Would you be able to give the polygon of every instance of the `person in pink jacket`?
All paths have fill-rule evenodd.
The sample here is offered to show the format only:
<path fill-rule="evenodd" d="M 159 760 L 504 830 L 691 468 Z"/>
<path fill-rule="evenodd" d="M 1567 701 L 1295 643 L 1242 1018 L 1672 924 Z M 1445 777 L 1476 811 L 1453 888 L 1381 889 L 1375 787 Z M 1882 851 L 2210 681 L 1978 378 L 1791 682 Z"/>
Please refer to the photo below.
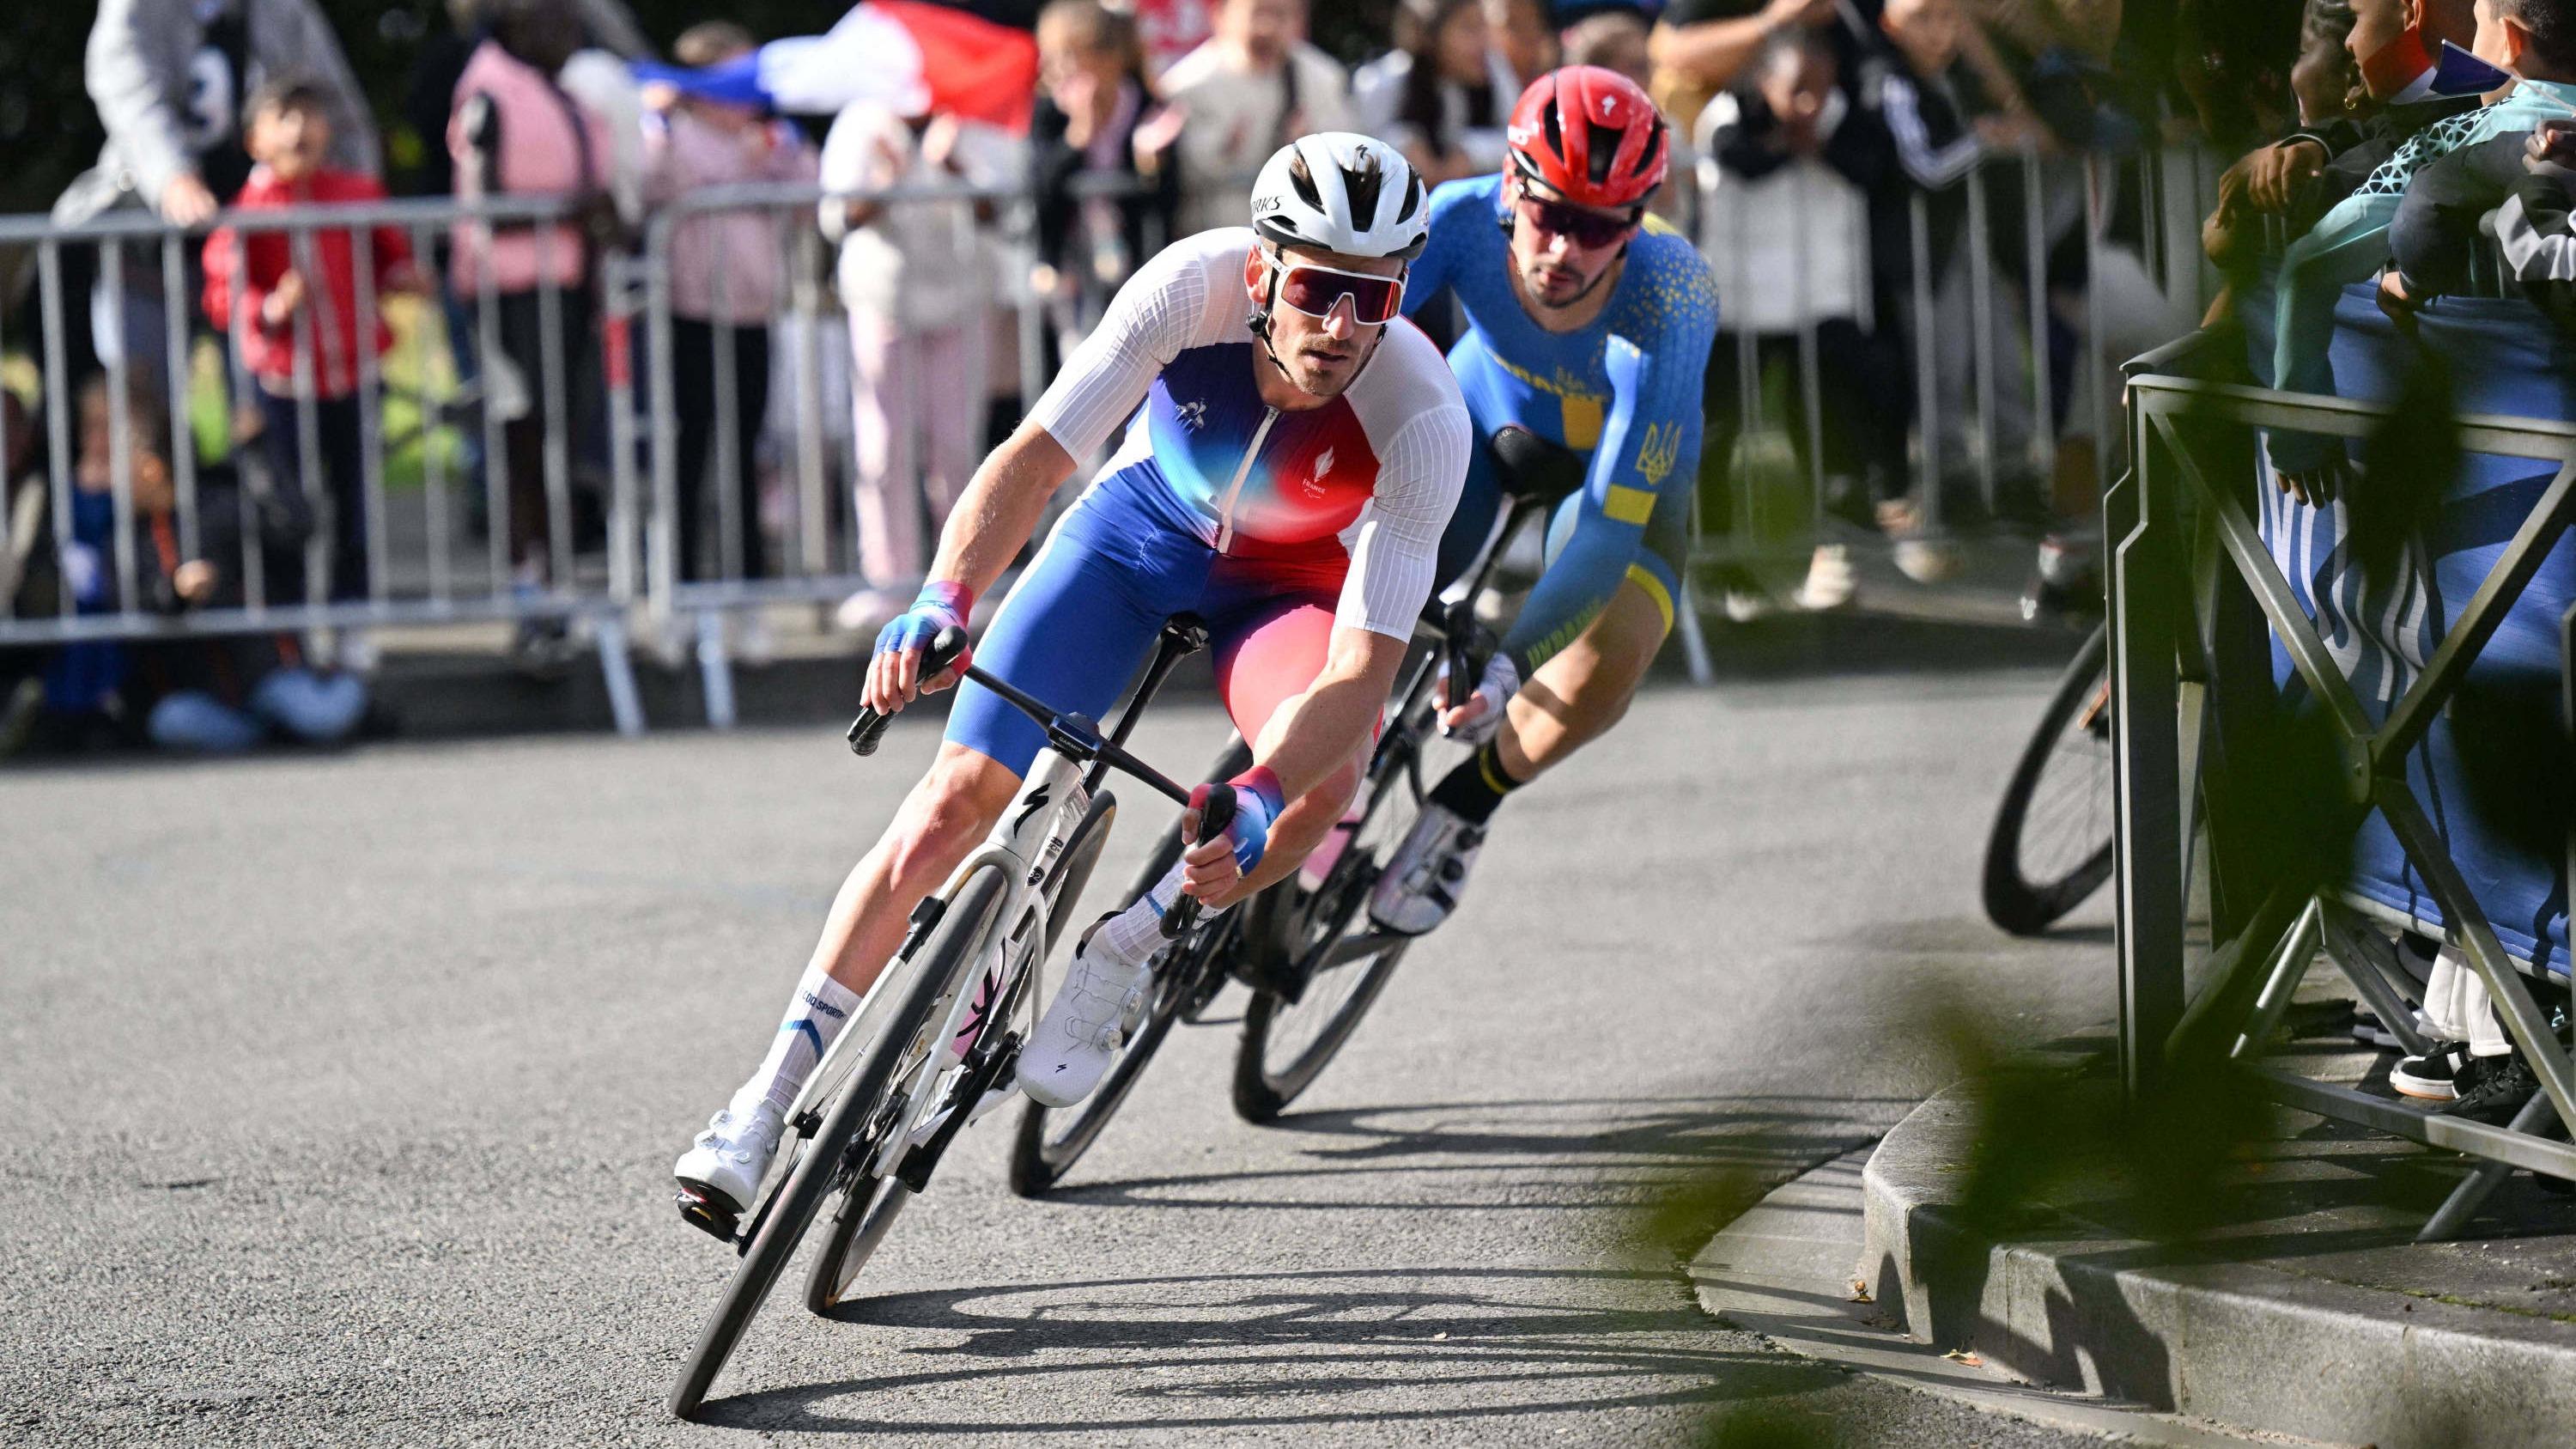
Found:
<path fill-rule="evenodd" d="M 562 397 L 576 397 L 572 380 L 596 351 L 591 293 L 593 249 L 613 210 L 606 193 L 614 142 L 606 121 L 565 92 L 555 75 L 583 40 L 579 20 L 566 0 L 500 0 L 488 12 L 493 33 L 471 56 L 456 86 L 447 142 L 457 164 L 457 196 L 464 201 L 502 195 L 577 198 L 580 219 L 556 223 L 458 223 L 450 275 L 457 294 L 477 317 L 486 281 L 496 298 L 502 357 L 485 359 L 486 405 L 503 411 L 512 585 L 524 594 L 541 591 L 548 580 L 552 530 L 545 475 L 545 400 L 557 390 L 547 371 L 543 324 L 546 291 L 557 293 Z M 560 621 L 523 623 L 514 648 L 525 664 L 559 664 L 564 631 Z M 505 367 L 514 379 L 494 378 Z"/>
<path fill-rule="evenodd" d="M 698 214 L 676 225 L 668 252 L 672 315 L 677 490 L 676 577 L 685 581 L 708 575 L 702 560 L 708 473 L 731 477 L 737 501 L 739 553 L 719 534 L 712 577 L 758 579 L 767 574 L 753 455 L 768 405 L 772 323 L 785 297 L 786 212 L 749 208 Z M 818 174 L 817 153 L 793 125 L 747 107 L 684 94 L 665 84 L 646 88 L 645 149 L 648 199 L 664 203 L 701 188 L 757 182 L 811 182 Z M 733 22 L 710 21 L 689 28 L 674 43 L 674 58 L 682 65 L 706 68 L 754 50 L 756 38 Z M 731 352 L 734 386 L 729 417 L 722 410 L 717 385 L 719 348 Z M 747 625 L 747 653 L 760 654 L 755 623 Z"/>

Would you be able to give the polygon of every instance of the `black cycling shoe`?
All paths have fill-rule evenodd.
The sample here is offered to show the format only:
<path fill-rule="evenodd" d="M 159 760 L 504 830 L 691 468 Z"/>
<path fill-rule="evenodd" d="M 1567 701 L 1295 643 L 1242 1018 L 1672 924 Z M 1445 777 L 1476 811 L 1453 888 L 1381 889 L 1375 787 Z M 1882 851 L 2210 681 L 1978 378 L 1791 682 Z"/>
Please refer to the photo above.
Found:
<path fill-rule="evenodd" d="M 2435 1041 L 2425 1054 L 2404 1056 L 2390 1071 L 2390 1086 L 2402 1095 L 2423 1100 L 2448 1102 L 2459 1095 L 2457 1080 L 2465 1063 L 2469 1060 L 2466 1043 L 2459 1041 Z"/>
<path fill-rule="evenodd" d="M 2494 1057 L 2467 1056 L 2455 1078 L 2457 1099 L 2435 1110 L 2439 1113 L 2500 1126 L 2506 1124 L 2541 1088 L 2535 1074 L 2518 1053 Z"/>

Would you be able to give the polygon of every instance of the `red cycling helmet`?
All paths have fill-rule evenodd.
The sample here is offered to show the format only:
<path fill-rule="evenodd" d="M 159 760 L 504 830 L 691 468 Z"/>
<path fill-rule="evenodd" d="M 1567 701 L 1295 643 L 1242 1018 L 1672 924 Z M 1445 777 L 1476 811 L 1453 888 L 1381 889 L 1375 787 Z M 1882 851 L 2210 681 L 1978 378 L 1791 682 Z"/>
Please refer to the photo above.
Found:
<path fill-rule="evenodd" d="M 1636 206 L 1654 193 L 1665 180 L 1669 158 L 1668 126 L 1646 93 L 1629 78 L 1599 66 L 1569 66 L 1544 74 L 1528 86 L 1515 105 L 1506 134 L 1514 168 L 1577 205 L 1608 208 Z"/>

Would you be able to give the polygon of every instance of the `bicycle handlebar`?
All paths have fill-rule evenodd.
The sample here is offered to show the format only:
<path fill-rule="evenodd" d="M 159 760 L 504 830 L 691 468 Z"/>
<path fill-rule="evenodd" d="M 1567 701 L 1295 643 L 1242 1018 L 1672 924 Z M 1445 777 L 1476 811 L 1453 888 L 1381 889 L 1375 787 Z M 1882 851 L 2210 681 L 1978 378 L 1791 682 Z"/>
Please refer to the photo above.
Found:
<path fill-rule="evenodd" d="M 1041 701 L 969 663 L 963 676 L 983 687 L 1046 728 L 1050 746 L 1084 761 L 1100 759 L 1188 809 L 1192 794 L 1117 743 L 1102 737 L 1095 723 L 1080 715 L 1061 715 Z M 921 678 L 933 678 L 953 666 L 969 642 L 965 630 L 951 626 L 938 632 L 924 651 L 920 668 Z M 1231 786 L 1210 790 L 1201 807 L 1197 839 L 1204 840 L 1225 830 L 1233 819 L 1237 802 Z M 852 752 L 861 756 L 874 754 L 893 715 L 863 706 L 846 735 Z M 1200 902 L 1185 894 L 1163 915 L 1162 930 L 1167 939 L 1185 932 L 1196 919 Z"/>
<path fill-rule="evenodd" d="M 919 678 L 930 679 L 947 670 L 966 649 L 969 639 L 964 629 L 953 626 L 938 631 L 924 651 Z M 875 753 L 893 716 L 863 705 L 847 734 L 848 743 L 853 753 L 865 757 Z"/>

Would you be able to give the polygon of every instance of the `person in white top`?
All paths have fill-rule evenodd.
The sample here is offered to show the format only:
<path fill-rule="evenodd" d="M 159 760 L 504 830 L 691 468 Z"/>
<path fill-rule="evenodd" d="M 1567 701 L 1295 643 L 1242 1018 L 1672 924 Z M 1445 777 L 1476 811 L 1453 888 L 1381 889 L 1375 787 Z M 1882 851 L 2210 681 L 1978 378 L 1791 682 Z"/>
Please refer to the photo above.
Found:
<path fill-rule="evenodd" d="M 837 280 L 851 342 L 855 513 L 862 571 L 871 588 L 843 608 L 846 626 L 874 628 L 902 610 L 927 564 L 920 520 L 926 502 L 933 528 L 943 524 L 974 468 L 984 425 L 985 360 L 990 269 L 979 242 L 979 203 L 963 199 L 868 201 L 835 196 L 820 204 L 822 234 L 840 245 Z M 820 167 L 821 185 L 836 193 L 976 180 L 954 116 L 903 117 L 880 103 L 860 101 L 840 112 L 827 135 Z"/>
<path fill-rule="evenodd" d="M 1019 1063 L 1020 1088 L 1051 1107 L 1080 1100 L 1105 1070 L 1128 1007 L 1147 988 L 1161 914 L 1182 891 L 1219 910 L 1294 870 L 1345 809 L 1434 576 L 1437 547 L 1465 479 L 1472 428 L 1454 376 L 1434 345 L 1399 315 L 1406 271 L 1427 238 L 1428 192 L 1396 151 L 1368 137 L 1328 133 L 1282 147 L 1255 183 L 1253 224 L 1186 237 L 1139 270 L 1017 431 L 985 461 L 943 532 L 930 580 L 911 610 L 885 627 L 867 673 L 866 704 L 887 713 L 949 680 L 922 678 L 924 647 L 944 629 L 958 628 L 1028 539 L 1053 491 L 1123 423 L 1126 438 L 1017 583 L 977 650 L 985 670 L 1061 710 L 1104 715 L 1175 613 L 1194 613 L 1209 626 L 1221 694 L 1256 763 L 1231 782 L 1234 822 L 1194 848 L 1142 899 L 1091 928 Z M 1045 732 L 977 685 L 962 690 L 937 759 L 873 849 L 850 873 L 766 1060 L 675 1166 L 687 1217 L 747 1207 L 802 1083 L 902 941 L 911 909 L 950 875 L 1012 800 Z"/>
<path fill-rule="evenodd" d="M 1342 67 L 1306 40 L 1307 12 L 1305 0 L 1224 0 L 1216 11 L 1213 37 L 1166 69 L 1158 83 L 1165 101 L 1183 116 L 1176 148 L 1184 187 L 1179 229 L 1185 234 L 1238 222 L 1243 178 L 1288 139 L 1309 133 L 1356 130 Z"/>

